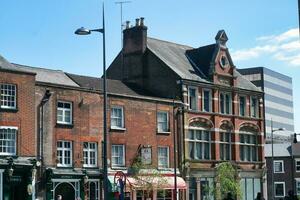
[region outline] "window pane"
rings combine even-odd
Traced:
[[[245,104],[246,106],[245,97],[244,96],[240,96],[239,101],[240,99],[240,114],[241,116],[245,116]]]
[[[231,100],[231,96],[228,94],[226,94],[225,98],[225,102],[226,114],[230,114],[230,110]]]
[[[225,109],[224,104],[225,104],[224,95],[222,92],[220,95],[220,109],[221,113],[225,113]]]
[[[212,111],[210,109],[210,102],[211,98],[210,95],[210,91],[206,90],[205,89],[203,93],[204,95],[203,106],[203,110],[207,112],[208,112]]]
[[[0,102],[1,102],[0,107],[2,108],[15,109],[16,107],[16,85],[8,84],[0,84],[1,85]]]
[[[196,89],[194,88],[189,88],[189,105],[190,109],[195,110],[197,109],[197,102],[196,104],[197,100],[196,93]]]

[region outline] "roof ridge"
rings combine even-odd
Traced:
[[[151,37],[147,37],[147,39],[150,38],[148,39],[157,40],[158,41],[167,43],[175,45],[182,46],[190,48],[195,49],[195,48],[188,45],[176,43],[174,42],[164,40]]]
[[[25,67],[30,68],[41,69],[50,71],[54,71],[66,73],[62,70],[58,69],[51,69],[43,67],[39,67],[26,65],[22,64],[14,63],[10,63],[13,65],[17,67]]]

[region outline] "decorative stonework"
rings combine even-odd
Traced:
[[[218,79],[219,83],[223,85],[230,86],[231,84],[231,82],[229,78],[225,77],[221,76],[223,77],[218,77]]]
[[[210,120],[203,118],[194,118],[190,120],[189,126],[192,127],[205,128],[210,129],[214,127],[212,122]]]

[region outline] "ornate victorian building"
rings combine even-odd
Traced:
[[[156,96],[181,100],[184,107],[180,120],[177,125],[181,128],[178,134],[178,162],[181,172],[185,177],[188,185],[185,199],[201,199],[209,195],[203,190],[206,186],[215,187],[217,183],[215,169],[219,162],[228,161],[233,163],[238,170],[243,199],[253,199],[257,192],[261,192],[263,187],[264,165],[263,146],[264,142],[263,95],[262,91],[246,79],[241,76],[234,65],[226,44],[228,39],[224,30],[219,31],[215,38],[215,43],[202,47],[196,48],[147,37],[147,28],[144,24],[144,18],[136,19],[136,25],[131,28],[127,22],[127,27],[124,31],[124,41],[122,50],[108,69],[108,78],[120,80],[127,84],[151,93]]]

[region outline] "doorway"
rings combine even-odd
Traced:
[[[62,200],[75,200],[75,190],[73,186],[69,183],[64,183],[66,182],[58,184],[55,190],[54,196],[55,200],[57,199],[60,194],[62,196]]]

